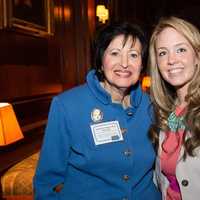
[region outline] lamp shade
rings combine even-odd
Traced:
[[[23,135],[19,125],[13,109],[12,105],[8,103],[0,103],[0,146],[2,146],[10,144],[19,140],[23,138]]]

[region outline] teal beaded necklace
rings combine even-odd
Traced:
[[[179,129],[185,130],[183,129],[185,129],[184,116],[180,114],[178,116],[175,111],[171,113],[170,114],[167,121],[168,125],[168,126],[172,132],[176,133]]]

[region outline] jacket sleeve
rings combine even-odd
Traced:
[[[64,178],[66,174],[69,150],[70,149],[68,132],[66,115],[65,110],[63,104],[59,101],[58,97],[54,97],[53,101],[52,101],[49,113],[47,127],[46,127],[44,139],[35,175],[33,180],[34,194],[34,199],[37,200],[45,200],[43,199],[54,200],[59,199],[59,194],[54,190],[56,186],[64,182]]]

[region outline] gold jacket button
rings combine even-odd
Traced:
[[[124,181],[128,181],[129,180],[129,176],[128,175],[124,175],[123,178]]]
[[[182,180],[181,184],[183,184],[181,185],[185,187],[188,186],[189,182],[189,181],[184,179],[185,180]]]
[[[128,111],[127,114],[129,116],[133,116],[133,112],[132,111]]]
[[[130,149],[127,149],[124,151],[124,155],[128,157],[129,155],[130,157],[132,153]]]

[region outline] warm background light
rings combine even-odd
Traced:
[[[142,89],[145,91],[149,89],[151,84],[151,81],[150,76],[144,76],[142,80]]]
[[[108,21],[109,18],[109,11],[110,10],[106,9],[105,5],[97,5],[96,10],[96,15],[99,19],[100,22],[105,23],[107,19]]]
[[[23,135],[19,125],[13,109],[12,105],[8,103],[0,103],[0,146],[2,146],[10,144],[19,140],[23,138]]]

